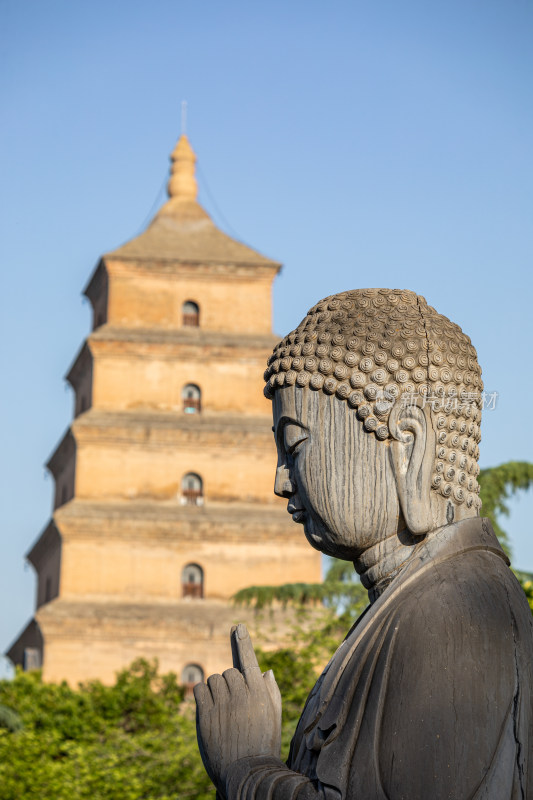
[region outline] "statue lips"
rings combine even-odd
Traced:
[[[305,513],[305,509],[296,507],[293,503],[291,498],[288,503],[287,508],[288,513],[292,515],[293,521],[297,523],[302,523]]]

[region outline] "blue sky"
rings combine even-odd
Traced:
[[[532,458],[531,426],[521,411],[532,393],[531,342],[533,159],[533,4],[528,0],[418,0],[251,2],[97,0],[87,3],[1,0],[0,5],[0,129],[3,136],[0,231],[4,451],[2,461],[1,603],[0,646],[6,648],[33,613],[35,579],[22,557],[44,527],[51,512],[52,484],[43,467],[72,416],[72,396],[62,379],[89,329],[89,310],[79,295],[100,255],[137,234],[163,200],[169,154],[180,131],[180,100],[188,100],[188,133],[199,158],[200,200],[222,228],[286,265],[274,288],[274,329],[281,334],[293,328],[320,297],[345,289],[377,285],[413,289],[465,329],[477,348],[487,390],[499,392],[497,408],[484,414],[481,466]],[[522,496],[505,525],[512,537],[516,566],[533,571],[532,497]]]

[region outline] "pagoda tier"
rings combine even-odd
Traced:
[[[195,384],[200,388],[202,396],[202,414],[232,413],[270,417],[272,411],[263,396],[263,372],[266,360],[277,340],[271,335],[255,335],[208,331],[192,328],[179,330],[115,328],[105,325],[92,333],[83,346],[66,377],[75,392],[75,415],[90,407],[106,410],[121,410],[152,409],[182,412],[184,408],[183,387],[188,384]]]
[[[222,601],[181,599],[169,603],[141,601],[117,602],[85,599],[77,601],[58,598],[37,610],[35,618],[6,655],[19,663],[25,650],[45,640],[46,668],[46,681],[61,681],[67,676],[78,681],[93,679],[97,675],[103,682],[112,683],[117,670],[128,667],[135,658],[157,659],[161,673],[180,670],[181,679],[188,665],[199,667],[206,676],[232,666],[228,631],[238,622],[246,623],[252,636],[259,639],[263,649],[272,649],[288,642],[295,624],[302,624],[293,611],[278,608],[260,613]]]
[[[285,510],[256,503],[210,503],[200,507],[142,501],[98,503],[76,500],[58,510],[29,553],[28,558],[39,575],[37,605],[42,605],[59,594],[68,600],[89,597],[94,600],[169,602],[183,597],[183,576],[187,563],[199,564],[203,574],[202,594],[204,598],[228,600],[237,591],[252,584],[280,584],[318,579],[316,553],[306,544],[301,526],[288,527]]]
[[[203,504],[214,501],[230,503],[238,501],[267,503],[279,506],[280,502],[272,492],[275,458],[271,432],[264,419],[247,416],[193,417],[163,412],[101,412],[91,411],[77,417],[47,465],[54,476],[56,485],[55,508],[75,497],[81,499],[147,499],[182,502],[182,477],[190,472],[201,476]]]

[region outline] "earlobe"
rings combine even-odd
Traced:
[[[389,448],[390,461],[395,478],[400,505],[407,527],[413,534],[422,535],[432,528],[432,516],[430,500],[431,477],[435,455],[435,436],[428,407],[423,408],[416,404],[404,405],[400,397],[391,411],[388,424],[393,439]]]

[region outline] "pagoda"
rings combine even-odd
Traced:
[[[263,394],[263,369],[276,340],[271,330],[271,288],[280,265],[220,231],[197,201],[196,158],[185,134],[172,152],[168,199],[142,234],[101,258],[84,292],[93,307],[93,328],[66,375],[75,395],[73,422],[46,465],[56,481],[52,517],[26,557],[37,572],[36,614],[6,654],[27,670],[42,666],[44,680],[76,682],[96,677],[110,683],[116,671],[139,657],[157,658],[162,672],[173,670],[186,685],[230,666],[229,626],[252,612],[235,608],[230,598],[244,586],[320,580],[320,556],[307,543],[300,526],[294,525],[273,489],[276,455],[271,429],[271,409]]]

